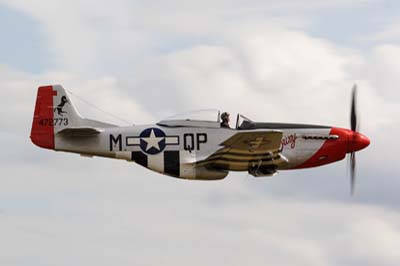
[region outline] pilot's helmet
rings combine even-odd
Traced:
[[[228,114],[230,113],[224,112],[221,114],[221,119],[224,121],[228,119],[230,115]]]

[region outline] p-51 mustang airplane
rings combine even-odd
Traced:
[[[367,137],[357,132],[357,121],[355,105],[356,88],[353,89],[351,114],[351,130],[333,127],[316,125],[254,122],[238,113],[235,128],[227,128],[220,120],[220,113],[216,110],[212,119],[205,119],[197,114],[189,114],[185,117],[177,117],[161,121],[155,124],[123,127],[84,118],[77,112],[63,87],[59,85],[39,87],[30,137],[33,143],[40,147],[59,151],[78,153],[84,156],[99,156],[133,161],[156,172],[184,179],[207,180],[216,180],[225,178],[230,171],[246,171],[256,177],[275,175],[278,170],[309,168],[332,163],[343,159],[347,153],[351,153],[351,187],[353,192],[355,167],[355,152],[367,147],[370,142]]]

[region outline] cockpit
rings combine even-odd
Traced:
[[[218,110],[214,109],[206,109],[204,110],[199,110],[187,112],[175,115],[167,118],[157,123],[157,124],[161,126],[172,127],[198,127],[221,128],[221,116],[222,112]],[[241,114],[237,114],[236,118],[236,122],[233,128],[232,120],[231,123],[230,128],[237,129],[250,129],[253,122],[245,116]]]

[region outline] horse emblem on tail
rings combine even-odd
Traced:
[[[58,106],[54,108],[54,112],[56,112],[57,110],[58,115],[63,116],[64,113],[68,113],[64,111],[63,110],[63,109],[66,103],[69,103],[67,98],[65,97],[67,96],[63,96],[62,95],[60,104],[56,105]]]

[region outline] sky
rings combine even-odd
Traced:
[[[0,141],[3,151],[0,156],[0,265],[211,265],[398,265],[400,261],[400,180],[396,151],[400,149],[400,91],[397,87],[400,82],[400,5],[398,1],[358,0],[319,1],[315,0],[281,1],[206,0],[202,1],[110,1],[44,0],[40,1],[0,0],[0,109]],[[157,174],[132,163],[100,158],[89,159],[77,155],[40,149],[31,143],[29,137],[37,88],[41,85],[59,84],[107,112],[123,118],[127,123],[92,108],[75,96],[70,96],[82,115],[87,117],[124,125],[156,122],[173,114],[195,109],[216,108],[234,113],[239,112],[257,121],[309,123],[349,127],[351,88],[356,82],[359,88],[358,105],[362,133],[371,138],[371,146],[357,154],[357,175],[356,196],[350,197],[347,160],[319,168],[281,172],[275,177],[255,178],[245,173],[231,173],[222,181],[198,182],[175,179]]]

